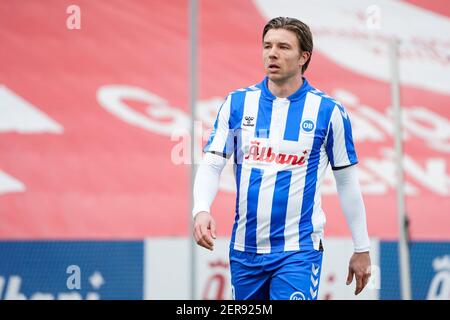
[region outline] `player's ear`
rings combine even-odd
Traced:
[[[306,51],[302,51],[300,54],[299,62],[299,66],[301,67],[307,62],[310,57],[310,53]]]

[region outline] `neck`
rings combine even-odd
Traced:
[[[268,88],[271,93],[275,96],[279,98],[285,98],[291,95],[297,91],[302,85],[303,84],[303,80],[302,76],[298,77],[292,78],[291,79],[284,81],[273,81],[269,79],[268,82]]]

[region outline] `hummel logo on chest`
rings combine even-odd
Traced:
[[[246,116],[244,117],[245,123],[244,121],[243,126],[254,126],[253,119],[254,121],[254,117],[250,116]]]

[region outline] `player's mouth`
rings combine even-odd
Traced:
[[[268,65],[268,70],[271,72],[276,72],[281,69],[279,65],[277,64],[272,64],[274,63]]]

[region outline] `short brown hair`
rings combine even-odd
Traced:
[[[263,41],[266,34],[269,30],[274,29],[283,29],[291,31],[295,33],[299,42],[299,47],[301,52],[305,52],[305,51],[310,53],[310,57],[302,67],[302,73],[305,72],[310,62],[313,50],[313,41],[312,34],[308,25],[297,19],[289,17],[277,17],[270,20],[264,27],[262,37]]]

